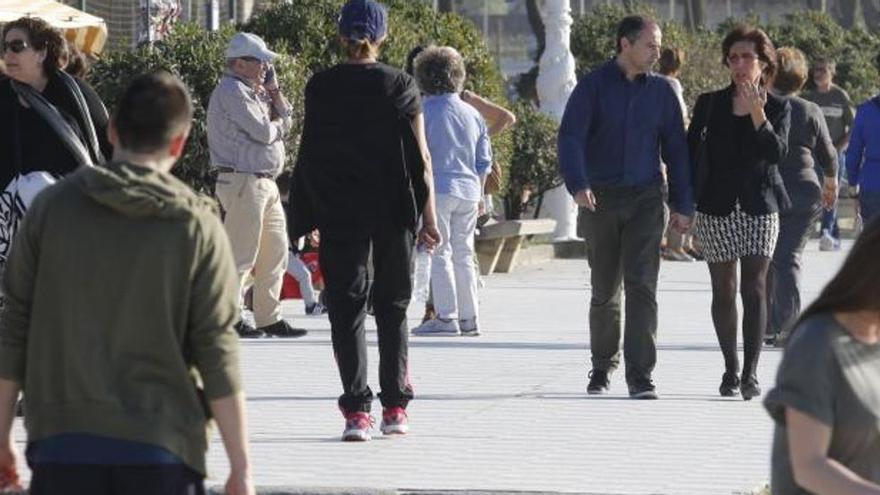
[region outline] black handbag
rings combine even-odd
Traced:
[[[715,97],[715,93],[709,95],[709,99],[706,113],[700,133],[700,140],[697,150],[695,160],[692,161],[694,168],[692,172],[693,182],[694,197],[697,203],[698,203],[709,179],[709,155],[707,143],[708,133],[708,128],[712,113]]]

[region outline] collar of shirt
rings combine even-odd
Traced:
[[[460,100],[459,93],[453,92],[451,93],[446,93],[435,95],[425,95],[424,99],[426,102],[436,100]]]
[[[616,57],[609,60],[606,64],[606,72],[613,74],[621,81],[628,83],[632,83],[645,84],[647,81],[647,77],[650,72],[637,74],[633,80],[629,80],[626,75],[626,73]]]
[[[247,86],[252,89],[256,89],[253,81],[243,77],[227,68],[224,72],[224,76],[239,80]]]

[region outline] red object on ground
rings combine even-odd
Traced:
[[[300,258],[310,271],[313,285],[323,281],[323,275],[320,269],[318,253],[315,252],[300,253]],[[301,299],[302,295],[300,289],[299,284],[295,278],[288,273],[284,273],[283,282],[280,299]]]

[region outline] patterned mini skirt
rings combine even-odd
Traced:
[[[734,211],[725,216],[718,216],[697,212],[695,220],[694,233],[700,244],[701,251],[707,262],[712,263],[731,261],[747,256],[763,256],[771,259],[775,249],[780,227],[779,213],[773,213],[762,215],[751,215],[743,211],[737,201]]]

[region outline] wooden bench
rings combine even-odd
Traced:
[[[478,258],[481,274],[486,275],[496,272],[501,273],[508,273],[512,271],[515,265],[524,237],[528,235],[550,234],[555,230],[556,221],[552,219],[526,219],[524,220],[509,220],[485,224],[480,229],[479,233],[476,237],[475,250]]]

